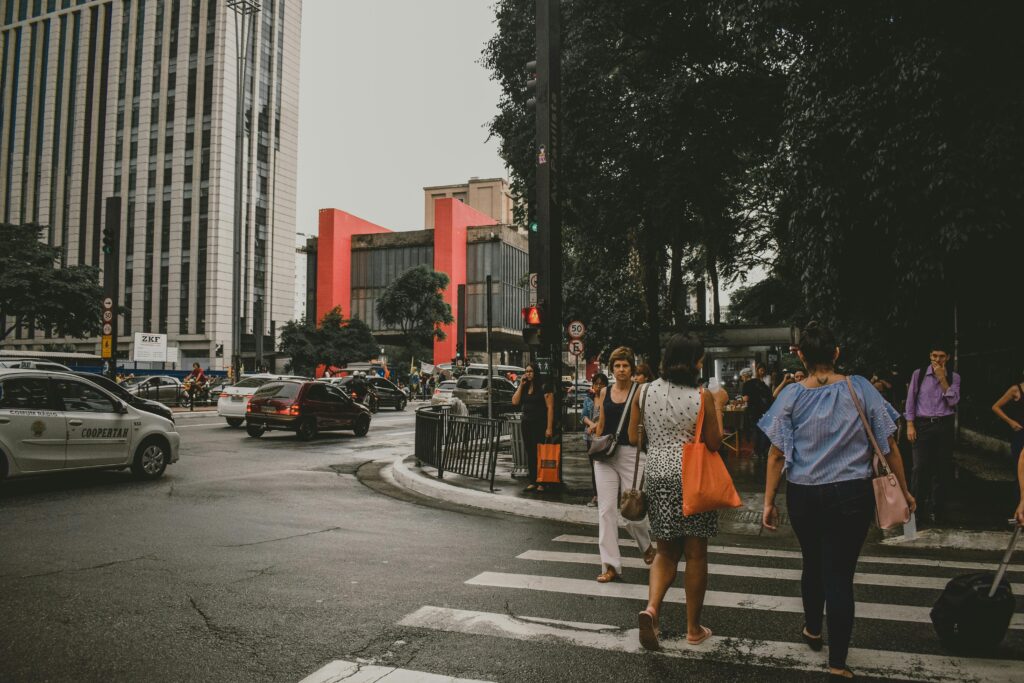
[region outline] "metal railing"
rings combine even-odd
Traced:
[[[419,465],[426,464],[436,469],[439,480],[448,472],[488,481],[493,492],[497,458],[498,445],[501,437],[502,425],[501,420],[451,414],[447,407],[425,407],[416,411],[415,440],[415,457]]]

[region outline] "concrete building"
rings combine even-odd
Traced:
[[[307,246],[310,272],[316,271],[316,288],[307,301],[307,310],[316,310],[318,320],[334,307],[341,306],[344,315],[364,319],[382,343],[400,343],[397,330],[385,328],[376,315],[376,302],[389,283],[410,267],[424,264],[449,275],[451,282],[444,295],[457,322],[459,314],[457,295],[458,285],[466,285],[466,343],[469,359],[484,359],[486,324],[486,275],[492,275],[492,346],[496,360],[519,363],[525,348],[522,339],[521,309],[529,303],[527,235],[514,227],[502,224],[454,197],[434,199],[432,230],[395,232],[337,209],[322,209],[319,214],[319,234],[315,245]],[[436,363],[449,362],[456,356],[456,323],[444,327],[446,339],[434,342],[433,358]]]
[[[435,224],[435,205],[437,200],[449,198],[460,201],[480,213],[487,215],[498,224],[509,225],[513,224],[513,203],[507,181],[501,178],[481,179],[474,177],[464,184],[424,187],[425,216],[424,223],[425,229],[433,229]]]
[[[134,332],[166,333],[181,366],[196,361],[219,368],[231,358],[231,304],[235,175],[236,53],[234,14],[225,2],[197,0],[0,0],[0,220],[48,225],[47,242],[65,249],[66,264],[102,264],[100,249],[106,197],[121,195],[121,293],[120,350],[130,355]],[[293,315],[295,212],[301,0],[262,0],[253,35],[244,112],[249,132],[244,162],[243,315],[242,356],[253,356],[256,334],[264,335],[264,349],[273,350],[276,328]],[[3,344],[4,348],[39,348],[45,344],[65,343],[85,352],[98,352],[98,340],[50,339],[44,331],[22,327]],[[253,330],[254,309],[263,302],[263,329]]]

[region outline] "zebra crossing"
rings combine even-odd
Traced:
[[[588,575],[597,571],[596,536],[562,535],[551,539],[555,549],[528,549],[511,558],[514,571],[483,571],[466,579],[466,605],[424,605],[399,621],[398,626],[446,633],[548,643],[627,654],[811,672],[825,670],[827,653],[813,653],[797,636],[803,610],[799,594],[799,553],[794,551],[718,545],[709,546],[710,583],[705,602],[705,620],[716,633],[700,647],[689,646],[680,633],[666,633],[659,653],[649,653],[640,648],[635,618],[647,599],[646,568],[630,540],[621,539],[627,581],[599,584]],[[1024,675],[1024,611],[1017,611],[1002,649],[992,658],[950,656],[942,651],[931,632],[929,609],[949,578],[966,571],[992,570],[989,564],[918,557],[868,556],[862,557],[857,578],[857,624],[848,663],[860,676],[920,681],[975,681],[989,683],[1022,683]],[[509,603],[532,605],[540,613],[544,605],[575,600],[594,606],[598,621],[567,621],[540,614],[531,617],[509,609]],[[674,607],[673,618],[681,619],[685,597],[680,576],[666,597],[665,615]],[[1024,594],[1024,566],[1012,565],[1009,574],[1017,595]],[[484,600],[494,605],[493,611],[481,610],[475,589],[485,589]],[[751,620],[763,629],[751,634]]]

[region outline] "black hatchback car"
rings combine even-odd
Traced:
[[[404,410],[408,402],[408,398],[406,394],[394,384],[385,378],[372,376],[367,378],[368,383],[372,386],[378,398],[378,404],[382,407],[391,407],[399,411]]]
[[[364,436],[368,433],[371,422],[371,415],[368,408],[352,400],[350,396],[340,389],[324,382],[271,381],[259,388],[249,401],[246,414],[246,430],[250,437],[258,438],[270,430],[294,431],[301,440],[310,441],[321,431],[351,430],[358,436]]]
[[[143,411],[158,415],[174,422],[173,413],[169,407],[157,401],[145,399],[134,393],[128,391],[112,380],[105,376],[93,373],[81,372],[73,372],[74,375],[99,386],[131,406]]]

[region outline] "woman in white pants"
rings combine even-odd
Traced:
[[[623,413],[629,410],[627,403],[635,367],[634,354],[630,348],[621,347],[612,352],[609,362],[614,382],[602,391],[599,400],[601,407],[596,433],[600,436],[614,433],[621,421],[623,426],[616,438],[618,442],[614,455],[610,459],[594,463],[599,515],[599,544],[602,567],[602,572],[597,578],[598,582],[605,583],[618,579],[623,572],[618,540],[619,515],[618,510],[621,492],[632,484],[637,453],[637,449],[630,445],[628,436],[629,414],[622,420]],[[654,561],[656,552],[651,543],[647,519],[639,522],[626,521],[626,529],[636,542],[643,555],[644,562],[649,565]]]

